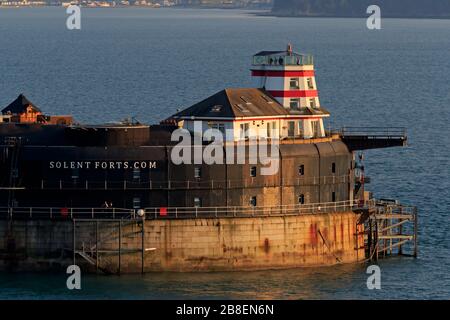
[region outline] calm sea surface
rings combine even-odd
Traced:
[[[364,19],[278,18],[255,16],[243,11],[221,10],[137,9],[82,9],[82,31],[68,31],[65,26],[66,14],[63,8],[22,8],[18,9],[0,9],[0,107],[4,107],[22,92],[46,112],[52,114],[73,114],[78,121],[96,123],[121,120],[132,115],[141,121],[155,122],[226,87],[250,87],[251,81],[249,69],[252,55],[260,50],[282,49],[291,41],[295,50],[315,54],[318,83],[322,105],[332,112],[332,126],[406,126],[409,134],[409,147],[366,151],[366,172],[373,179],[369,187],[377,197],[397,198],[405,203],[417,205],[420,211],[419,259],[395,258],[380,262],[382,274],[382,290],[367,290],[365,268],[360,265],[348,265],[275,271],[176,274],[164,273],[141,276],[83,276],[81,291],[69,292],[65,287],[65,275],[0,274],[0,299],[74,299],[222,298],[357,299],[450,298],[450,190],[450,129],[450,20],[435,20],[383,19],[382,30],[374,31],[367,30]]]

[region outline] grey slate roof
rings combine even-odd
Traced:
[[[229,118],[244,117],[273,116],[288,115],[289,113],[284,107],[267,92],[263,89],[251,88],[240,88],[236,89],[225,89],[186,109],[179,112],[172,116],[172,118],[187,118],[191,117],[214,118]]]
[[[25,112],[28,106],[32,106],[35,111],[40,112],[42,111],[31,102],[22,94],[20,94],[17,98],[1,111],[3,115],[9,112],[12,114],[19,114]]]
[[[329,112],[323,108],[315,108],[305,107],[298,110],[286,109],[269,93],[263,89],[255,88],[229,88],[220,91],[215,94],[196,104],[171,116],[169,119],[188,119],[192,117],[199,118],[236,118],[241,117],[282,116],[329,115]]]

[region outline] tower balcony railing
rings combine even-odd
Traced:
[[[313,55],[304,54],[300,55],[298,54],[290,55],[276,54],[266,56],[254,56],[252,64],[254,66],[296,66],[309,65],[313,65],[314,63]]]
[[[314,186],[338,184],[349,183],[352,181],[352,176],[348,175],[310,176],[290,176],[281,178],[281,182],[279,176],[261,176],[247,179],[229,180],[200,179],[190,180],[103,180],[102,181],[70,179],[64,180],[41,180],[39,185],[23,186],[22,190],[32,189],[49,190],[134,190],[138,189],[147,190],[180,190],[203,189],[230,189],[256,187],[303,186]]]

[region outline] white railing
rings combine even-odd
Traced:
[[[122,219],[126,220],[141,219],[163,219],[202,218],[225,217],[273,216],[280,216],[342,212],[351,211],[358,209],[367,209],[374,208],[378,214],[388,213],[391,214],[410,214],[415,212],[416,207],[371,199],[365,203],[358,200],[353,200],[304,204],[269,206],[229,206],[207,207],[151,207],[140,210],[123,208],[76,208],[54,207],[0,207],[0,219]]]
[[[100,181],[84,180],[41,180],[39,186],[32,186],[36,189],[47,190],[65,190],[69,189],[82,190],[117,190],[140,189],[152,190],[165,189],[173,190],[178,189],[221,189],[226,188],[231,189],[235,188],[260,187],[276,187],[280,186],[280,178],[274,177],[259,176],[259,177],[237,180],[206,180],[201,178],[194,180],[148,180],[144,181],[140,180],[121,180],[112,181],[104,180]],[[309,186],[346,183],[350,183],[350,175],[332,175],[330,176],[303,176],[283,178],[281,184],[284,186]]]
[[[0,218],[27,219],[131,219],[136,217],[136,213],[134,209],[116,208],[78,208],[56,207],[0,207]]]
[[[324,213],[350,211],[360,206],[358,201],[339,201],[337,202],[330,202],[290,205],[266,206],[234,206],[212,207],[161,207],[145,208],[146,219],[171,218],[195,218],[220,217],[277,216]],[[363,208],[363,204],[359,207]]]
[[[290,215],[309,214],[333,212],[339,212],[351,210],[358,206],[357,201],[341,201],[337,202],[331,202],[291,205],[267,206],[234,206],[212,207],[158,207],[146,208],[142,210],[119,208],[76,208],[54,207],[0,207],[0,218],[23,219],[142,219],[145,212],[145,219],[172,218],[189,218],[212,217],[264,216],[277,215]]]

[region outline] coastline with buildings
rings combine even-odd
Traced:
[[[171,7],[175,5],[175,3],[170,1],[163,1],[159,2],[155,1],[154,2],[145,0],[127,1],[128,0],[119,1],[102,1],[80,0],[73,1],[8,1],[0,1],[0,7],[35,7],[54,6],[58,6],[67,7],[71,5],[77,5],[82,7],[93,8],[103,8],[126,7],[145,7],[152,8]]]
[[[83,7],[115,8],[116,7],[141,7],[154,8],[169,7],[192,8],[237,9],[241,9],[245,8],[250,9],[270,9],[272,5],[272,0],[248,0],[210,1],[198,1],[170,0],[134,0],[100,1],[88,0],[58,1],[53,0],[45,1],[30,1],[25,0],[21,1],[0,1],[0,7],[31,7],[54,6],[61,6],[66,7],[72,5],[77,5]]]
[[[425,1],[417,0],[380,0],[376,1],[368,0],[274,0],[272,11],[267,15],[282,17],[326,17],[363,18],[368,16],[367,9],[372,5],[380,6],[382,18],[424,18],[443,19],[450,18],[450,1],[446,0],[429,0]]]

